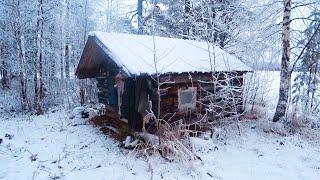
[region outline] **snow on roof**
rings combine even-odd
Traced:
[[[252,69],[239,60],[239,59],[216,46],[208,45],[209,43],[190,40],[177,39],[154,36],[154,42],[153,40],[153,36],[115,33],[97,32],[91,32],[89,36],[96,36],[101,43],[102,48],[123,70],[132,74],[139,74],[143,73],[154,74],[156,73],[155,63],[154,58],[156,61],[157,68],[159,73],[166,73],[175,72],[179,73],[186,72],[211,72],[210,57],[216,71],[251,71]],[[209,54],[209,49],[211,49]]]

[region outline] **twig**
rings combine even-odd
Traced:
[[[305,50],[309,45],[319,29],[320,29],[320,23],[319,23],[316,29],[308,41],[304,47],[301,51],[299,55],[294,62],[294,63],[290,72],[291,73],[294,71],[296,64],[303,54]]]

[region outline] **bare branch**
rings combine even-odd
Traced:
[[[293,72],[298,61],[299,61],[303,54],[305,50],[313,39],[316,34],[320,28],[320,22],[319,24],[310,38],[304,47],[301,51],[299,55],[294,62],[294,63],[290,72],[292,73]]]

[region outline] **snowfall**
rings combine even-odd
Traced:
[[[220,133],[212,139],[203,137],[192,138],[194,153],[203,159],[189,162],[169,162],[156,153],[147,160],[137,156],[131,151],[119,147],[119,142],[103,134],[87,120],[77,116],[74,110],[65,110],[61,107],[52,109],[43,116],[31,116],[5,112],[4,108],[9,101],[0,98],[0,139],[2,139],[0,146],[0,179],[16,180],[23,179],[99,179],[206,179],[221,179],[225,180],[240,179],[260,179],[320,180],[320,129],[303,128],[293,133],[273,124],[270,119],[273,112],[276,100],[274,96],[266,96],[267,100],[271,103],[260,109],[258,119],[241,119],[240,124],[241,135],[239,135],[236,122],[220,127]],[[275,87],[278,82],[278,78],[274,78],[266,86]],[[273,95],[277,93],[274,87],[268,94]]]

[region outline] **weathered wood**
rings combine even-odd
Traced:
[[[161,85],[161,118],[162,118],[170,123],[176,122],[181,119],[191,132],[197,131],[204,128],[193,124],[193,121],[199,119],[200,114],[205,114],[207,105],[210,104],[210,96],[213,96],[215,92],[220,92],[223,87],[215,86],[212,80],[212,73],[183,73],[179,74],[175,73],[176,74],[165,74],[160,76],[161,81],[172,81],[169,83],[165,83]],[[216,73],[217,81],[223,86],[228,85],[232,86],[232,89],[234,97],[230,100],[224,99],[222,103],[222,97],[215,97],[215,105],[218,107],[213,107],[214,113],[210,114],[209,117],[215,119],[227,117],[235,114],[243,110],[242,88],[243,82],[243,73],[235,72],[228,73]],[[110,106],[106,105],[106,111],[105,115],[95,118],[96,124],[102,127],[101,130],[105,133],[113,133],[118,138],[122,140],[128,135],[133,134],[128,127],[128,122],[120,120],[117,109]],[[197,102],[195,110],[181,111],[179,109],[179,103],[178,92],[180,88],[185,89],[191,87],[197,87]],[[153,112],[157,112],[158,101],[158,97],[155,92],[151,98],[152,102]],[[226,76],[231,76],[230,81],[225,80]],[[230,105],[225,105],[230,103]]]
[[[101,127],[100,130],[104,133],[106,134],[110,134],[117,138],[117,139],[122,140],[127,136],[132,134],[132,133],[129,129],[127,121],[123,120],[120,120],[118,116],[117,117],[117,112],[114,108],[110,107],[107,106],[105,115],[97,116],[91,119],[91,123],[92,121],[94,125]]]
[[[212,93],[221,91],[222,87],[218,87],[213,85],[212,80],[213,77],[211,73],[205,73],[196,72],[192,73],[180,73],[182,74],[174,73],[161,75],[160,78],[161,82],[168,82],[170,83],[165,83],[160,87],[165,89],[161,91],[161,108],[162,116],[169,117],[173,119],[178,119],[185,118],[187,113],[183,112],[179,112],[178,105],[178,91],[180,88],[197,87],[197,101],[201,102],[204,104],[209,104],[208,93]],[[242,108],[242,98],[243,72],[218,72],[214,74],[214,78],[221,84],[224,86],[228,85],[232,86],[234,98],[230,102],[230,106],[236,109],[239,113]],[[205,113],[205,107],[198,103],[196,110],[192,111],[193,114],[200,113]],[[152,97],[153,107],[157,107],[157,96]],[[217,105],[223,106],[220,102],[219,98],[215,100]],[[233,111],[232,108],[224,108],[224,110]],[[216,113],[220,113],[219,108],[215,108]],[[227,84],[227,77],[228,76],[229,84]],[[175,113],[175,117],[171,117]],[[227,101],[223,102],[227,104]]]

